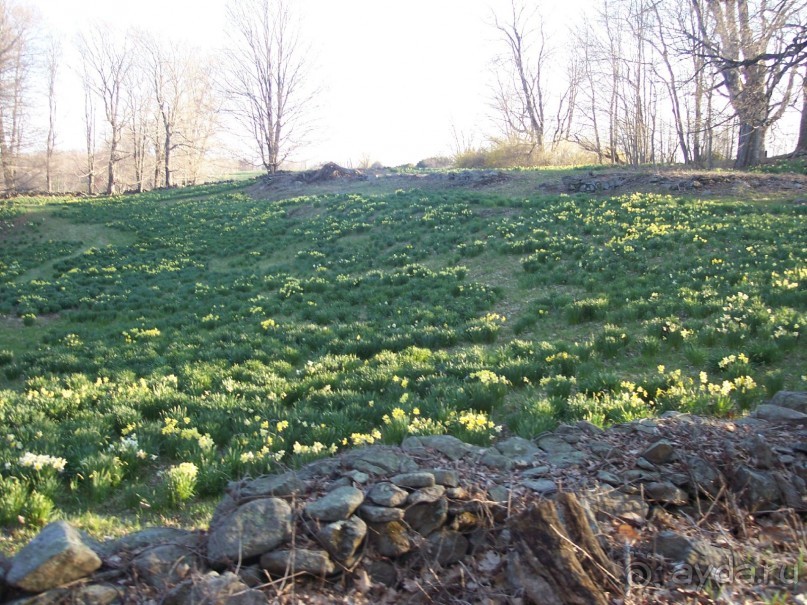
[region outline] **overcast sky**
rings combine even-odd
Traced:
[[[418,161],[429,156],[451,154],[454,150],[454,130],[480,143],[495,130],[489,109],[492,61],[502,47],[491,24],[494,12],[505,13],[511,0],[291,0],[310,48],[311,79],[320,89],[317,129],[311,145],[298,151],[296,158],[311,165],[330,160],[354,165],[366,158],[391,165]],[[166,37],[186,40],[200,48],[214,50],[224,44],[225,0],[19,0],[38,9],[43,28],[60,33],[65,49],[59,98],[58,144],[60,148],[82,148],[82,94],[74,71],[77,60],[71,47],[78,31],[93,21],[104,21],[124,29],[129,26],[148,29]],[[541,3],[551,44],[559,48],[551,64],[563,70],[562,48],[570,28],[592,4],[592,0],[546,0]],[[769,144],[772,154],[786,151],[797,128],[798,112],[793,112],[770,133]]]
[[[491,60],[497,52],[495,30],[490,26],[492,11],[505,9],[510,1],[506,0],[293,0],[304,29],[304,37],[312,47],[312,79],[322,88],[316,144],[298,153],[301,159],[313,163],[320,161],[358,162],[364,155],[389,165],[415,161],[431,155],[452,153],[453,145],[452,127],[481,141],[481,132],[490,132],[488,103]],[[225,19],[225,0],[24,0],[41,12],[44,27],[59,32],[66,46],[65,63],[76,62],[69,50],[77,32],[92,20],[107,21],[121,27],[134,26],[150,29],[163,35],[187,40],[201,47],[215,48],[223,43],[222,29]],[[81,96],[69,65],[62,72],[60,143],[65,147],[81,147]],[[582,0],[568,0],[563,5],[564,13]]]

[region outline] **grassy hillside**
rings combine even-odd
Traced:
[[[605,425],[672,410],[724,415],[740,414],[778,389],[807,389],[807,354],[803,342],[807,311],[807,206],[783,201],[704,200],[645,194],[599,199],[584,195],[514,196],[459,189],[307,196],[271,201],[251,199],[242,183],[101,199],[20,199],[0,204],[0,522],[9,529],[39,524],[55,512],[114,511],[118,523],[134,523],[150,514],[190,515],[206,496],[218,496],[228,479],[302,462],[339,448],[375,442],[399,442],[406,434],[447,432],[484,445],[502,431],[531,437],[561,422],[582,419]]]

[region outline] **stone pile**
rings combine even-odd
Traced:
[[[780,393],[751,416],[732,422],[671,413],[659,419],[637,421],[603,430],[584,421],[529,440],[512,436],[484,449],[445,435],[407,437],[400,447],[370,446],[311,463],[299,470],[231,483],[216,510],[206,533],[157,527],[99,545],[61,520],[50,524],[11,560],[0,559],[0,601],[14,597],[21,604],[159,602],[169,605],[191,603],[267,603],[267,588],[279,580],[364,578],[369,586],[397,587],[411,569],[445,568],[480,553],[498,552],[505,567],[513,533],[508,520],[515,513],[561,493],[574,492],[588,512],[594,534],[601,536],[606,552],[613,523],[646,533],[635,542],[635,554],[713,567],[730,555],[699,537],[652,526],[655,511],[698,519],[728,495],[747,513],[759,515],[785,507],[798,513],[807,510],[807,393]],[[518,574],[510,573],[501,594],[523,594]],[[614,556],[623,557],[623,542],[612,543]]]

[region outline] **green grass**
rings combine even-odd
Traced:
[[[740,414],[779,388],[807,388],[804,326],[807,321],[806,208],[781,201],[708,200],[644,194],[607,198],[527,195],[525,181],[514,191],[484,192],[459,189],[361,192],[260,201],[247,196],[249,181],[120,197],[71,200],[17,200],[0,206],[0,438],[0,477],[19,498],[0,502],[0,513],[10,536],[19,515],[34,525],[50,514],[107,518],[120,511],[131,525],[147,514],[179,519],[219,496],[228,479],[300,463],[342,448],[374,442],[398,442],[406,433],[449,432],[485,444],[504,430],[530,438],[559,423],[584,418],[603,425],[675,410],[726,415]],[[183,485],[171,469],[192,462],[198,472]]]

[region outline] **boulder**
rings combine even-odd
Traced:
[[[807,392],[803,391],[778,391],[770,401],[770,404],[777,406],[788,408],[804,413],[807,413]]]
[[[177,545],[165,544],[147,549],[132,560],[132,568],[137,574],[141,578],[153,587],[161,591],[180,582],[194,570],[199,567],[200,562],[198,557],[186,548]]]
[[[666,440],[662,439],[652,444],[640,455],[645,459],[654,464],[663,464],[671,460],[675,451],[673,444]]]
[[[379,554],[386,557],[398,557],[412,550],[413,544],[411,539],[404,524],[398,521],[395,521],[387,523],[370,525],[369,529],[370,543]]]
[[[440,565],[445,566],[458,562],[466,556],[469,548],[469,543],[467,538],[462,534],[455,531],[445,529],[438,532],[433,533],[428,539],[426,547],[426,555]]]
[[[323,526],[317,533],[317,539],[336,560],[341,562],[350,567],[354,562],[353,557],[367,534],[367,524],[356,515],[346,520],[342,520]]]
[[[235,500],[250,498],[271,496],[280,497],[290,496],[300,492],[305,488],[305,484],[300,479],[297,472],[292,471],[276,475],[270,475],[259,477],[250,481],[229,482],[228,487],[228,492],[233,495]]]
[[[393,507],[402,505],[408,497],[408,493],[404,490],[389,482],[382,482],[373,485],[367,494],[367,499],[380,506]]]
[[[7,583],[31,592],[43,592],[67,583],[87,576],[101,566],[101,561],[97,554],[83,542],[79,532],[67,523],[61,520],[49,524],[28,544],[20,550],[14,558],[6,579]]]
[[[741,503],[751,512],[776,508],[781,500],[781,494],[776,479],[770,472],[755,470],[741,464],[735,471],[731,485],[733,491],[740,494]]]
[[[399,474],[390,478],[390,481],[395,485],[402,488],[416,488],[430,487],[435,485],[435,479],[433,474],[426,472],[413,472],[409,473]]]
[[[246,503],[221,520],[215,527],[211,527],[207,546],[209,560],[215,565],[225,565],[260,555],[273,549],[287,540],[291,535],[292,512],[288,504],[283,500],[276,498],[265,498]]]
[[[754,416],[759,419],[771,422],[796,423],[801,422],[807,423],[807,414],[792,408],[769,404],[764,404],[759,406],[754,412]]]
[[[423,536],[427,536],[441,527],[446,523],[448,510],[447,500],[444,497],[434,502],[425,502],[409,507],[405,512],[404,518],[406,522],[410,527]]]
[[[305,506],[305,512],[309,517],[321,521],[328,522],[348,519],[364,501],[364,494],[361,490],[351,486],[346,486],[334,489],[321,498],[312,502]]]
[[[362,505],[359,509],[359,514],[363,519],[369,523],[385,523],[395,521],[401,521],[404,517],[404,510],[400,508],[382,506],[366,505]]]
[[[325,576],[334,573],[335,567],[327,552],[320,550],[313,550],[298,548],[294,550],[277,550],[261,555],[260,566],[274,576],[281,576],[292,575],[296,573],[305,573],[315,576]]]
[[[211,605],[267,605],[268,599],[261,591],[249,588],[236,574],[229,572],[221,574],[212,571],[199,579],[187,580],[166,594],[163,600],[163,605],[194,605],[198,604]]]

